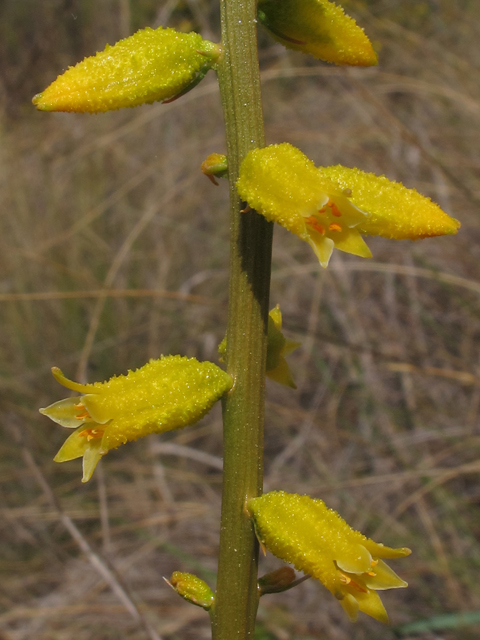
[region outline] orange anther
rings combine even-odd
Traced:
[[[103,431],[99,429],[86,429],[79,433],[79,437],[86,437],[88,442],[89,441],[95,439],[101,438],[103,435]]]
[[[315,230],[321,234],[323,235],[325,234],[325,230],[324,226],[321,225],[314,216],[311,216],[307,218],[306,217],[305,222]]]
[[[328,208],[330,208],[332,215],[336,217],[341,217],[342,214],[335,203],[331,200],[329,199],[326,205],[319,209],[318,213],[325,213],[328,206]]]
[[[337,206],[336,207],[335,203],[329,201],[329,205],[331,209],[332,213],[333,216],[337,217],[341,217],[342,214],[341,213]]]
[[[78,402],[80,403],[74,405],[75,409],[79,412],[75,417],[75,419],[84,421],[87,419],[91,419],[91,417],[87,410],[82,402]]]
[[[342,226],[337,223],[331,223],[329,226],[329,230],[332,231],[338,231],[338,232],[342,231]]]
[[[352,579],[348,576],[344,574],[341,573],[339,578],[341,583],[349,585],[352,581]]]
[[[371,566],[374,567],[378,565],[379,560],[375,560],[373,558],[371,561]]]
[[[324,213],[326,212],[326,208],[329,207],[331,208],[333,206],[333,202],[329,199],[325,205],[320,209],[319,208],[319,213]]]
[[[375,577],[377,574],[375,572],[371,571],[370,572],[366,572],[366,574],[372,577]]]

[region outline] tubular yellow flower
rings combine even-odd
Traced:
[[[284,357],[302,345],[301,343],[288,340],[284,336],[282,332],[282,316],[279,305],[269,312],[268,327],[268,338],[267,355],[266,374],[270,379],[295,389],[296,387],[286,360]]]
[[[220,48],[195,33],[180,33],[171,28],[146,28],[120,41],[113,46],[107,45],[105,50],[85,59],[61,75],[44,91],[32,99],[38,110],[51,111],[86,112],[95,113],[174,99],[185,93],[199,82],[218,59]]]
[[[388,623],[388,616],[377,591],[408,586],[382,559],[404,557],[412,552],[406,548],[394,549],[375,542],[352,528],[334,511],[328,508],[323,501],[300,495],[274,491],[248,501],[247,507],[253,518],[256,532],[261,543],[276,556],[318,579],[339,601],[350,620],[355,621],[359,610],[384,623]]]
[[[266,366],[266,376],[275,381],[286,386],[296,389],[290,370],[284,357],[302,345],[301,343],[288,340],[284,336],[282,332],[282,316],[279,305],[278,305],[269,312],[268,325],[268,336]],[[226,336],[219,345],[218,350],[220,357],[220,362],[224,361],[223,357],[226,353],[227,347],[227,341]]]
[[[68,380],[58,368],[53,368],[52,372],[56,380],[65,387],[85,395],[59,401],[39,411],[57,423],[75,430],[65,442],[55,457],[55,462],[63,462],[83,457],[83,483],[90,479],[100,458],[110,450],[128,442],[153,433],[160,433],[184,427],[193,424],[206,414],[220,397],[232,387],[232,378],[212,362],[199,362],[194,358],[177,356],[161,356],[159,360],[152,360],[141,368],[102,382],[84,385]]]
[[[298,50],[322,60],[340,65],[367,66],[376,65],[378,61],[369,39],[352,18],[345,14],[342,8],[327,0],[258,0],[258,19],[270,32],[273,37],[287,48]]]
[[[339,166],[318,168],[298,149],[287,143],[250,151],[241,165],[237,187],[240,197],[268,220],[278,223],[311,245],[323,267],[327,266],[334,248],[362,257],[371,257],[371,253],[360,234],[379,235],[387,238],[415,240],[433,236],[457,233],[460,223],[441,210],[436,204],[413,189],[408,189],[401,184],[389,180],[385,177]]]

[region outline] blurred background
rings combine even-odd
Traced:
[[[228,266],[228,190],[225,181],[216,188],[199,172],[200,163],[210,152],[225,152],[222,116],[215,76],[211,71],[197,89],[176,102],[95,116],[37,113],[30,100],[68,66],[144,26],[171,26],[219,40],[218,0],[0,0],[0,524],[0,640],[208,639],[210,633],[207,613],[182,601],[161,579],[175,570],[195,572],[214,586],[219,528],[221,477],[221,414],[218,405],[196,428],[151,437],[109,453],[88,485],[81,485],[81,461],[57,465],[51,460],[67,434],[37,412],[66,394],[50,375],[51,365],[60,366],[68,377],[93,382],[141,365],[160,354],[178,353],[214,360],[226,326]],[[364,616],[351,626],[337,602],[313,579],[289,592],[262,598],[256,640],[474,639],[480,632],[480,491],[478,481],[480,470],[480,145],[480,6],[475,0],[369,0],[340,2],[365,29],[380,54],[379,67],[361,70],[337,68],[286,50],[259,31],[267,143],[290,141],[320,165],[339,163],[386,175],[430,196],[463,224],[458,236],[414,242],[368,239],[375,258],[366,261],[335,251],[329,270],[321,270],[310,248],[280,228],[275,229],[271,305],[281,304],[286,336],[303,344],[288,360],[299,388],[295,391],[267,382],[265,487],[321,497],[353,526],[388,545],[412,547],[412,557],[391,564],[411,586],[382,596],[393,624],[387,628]],[[282,565],[270,554],[261,560],[262,573]]]

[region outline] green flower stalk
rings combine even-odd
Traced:
[[[372,257],[370,250],[362,238],[362,234],[377,235],[392,239],[405,239],[416,240],[428,237],[457,233],[460,223],[441,210],[439,206],[413,189],[408,189],[401,184],[373,174],[341,166],[317,167],[298,149],[287,143],[251,150],[241,165],[237,188],[240,196],[253,209],[270,221],[276,222],[310,244],[323,267],[327,267],[334,248],[365,258]]]
[[[85,59],[61,75],[44,91],[32,99],[38,110],[49,111],[87,112],[97,113],[161,101],[170,101],[182,95],[195,86],[215,64],[220,54],[219,46],[204,39],[196,33],[180,33],[170,28],[146,28],[118,42],[113,46],[107,45],[105,50]]]
[[[354,19],[345,14],[342,8],[327,0],[258,0],[258,19],[276,40],[288,48],[300,51],[322,60],[340,65],[365,66],[377,65],[378,61],[370,41],[361,27],[357,25]]]
[[[55,379],[66,388],[82,393],[82,396],[61,400],[39,411],[65,428],[76,429],[67,439],[55,457],[55,462],[63,462],[83,457],[83,482],[88,482],[98,462],[109,450],[152,433],[161,433],[194,424],[208,412],[216,401],[232,387],[232,378],[212,362],[199,362],[194,358],[177,356],[163,356],[157,360],[152,360],[141,368],[102,382],[84,385],[68,380],[58,368],[51,369]]]
[[[377,591],[408,586],[383,560],[407,556],[412,552],[406,548],[394,549],[375,542],[352,528],[334,511],[328,508],[323,501],[300,495],[274,491],[248,501],[247,508],[253,518],[257,536],[261,544],[282,560],[294,565],[296,569],[312,575],[321,582],[339,601],[350,620],[356,621],[359,610],[384,623],[388,623],[388,616]]]

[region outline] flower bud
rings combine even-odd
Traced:
[[[345,14],[342,8],[327,0],[258,0],[258,19],[270,32],[273,37],[287,48],[297,50],[322,60],[340,65],[367,66],[376,65],[378,61],[369,39],[352,18]]]
[[[273,593],[279,593],[287,590],[296,584],[296,575],[294,570],[290,567],[285,566],[268,573],[258,579],[258,587],[261,596]]]
[[[187,601],[203,608],[208,611],[214,603],[215,597],[209,586],[203,580],[192,574],[175,571],[172,575],[170,580],[164,579],[177,593]]]
[[[61,75],[44,91],[32,99],[38,110],[50,111],[88,112],[95,113],[152,103],[156,101],[170,101],[182,95],[198,83],[215,63],[220,53],[219,47],[195,33],[179,33],[173,29],[160,27],[156,29],[146,28],[112,46],[107,45],[105,50],[85,59]]]
[[[212,153],[204,160],[201,166],[202,172],[210,179],[213,184],[218,185],[216,178],[226,178],[228,175],[228,165],[227,158],[225,155],[217,153]]]

